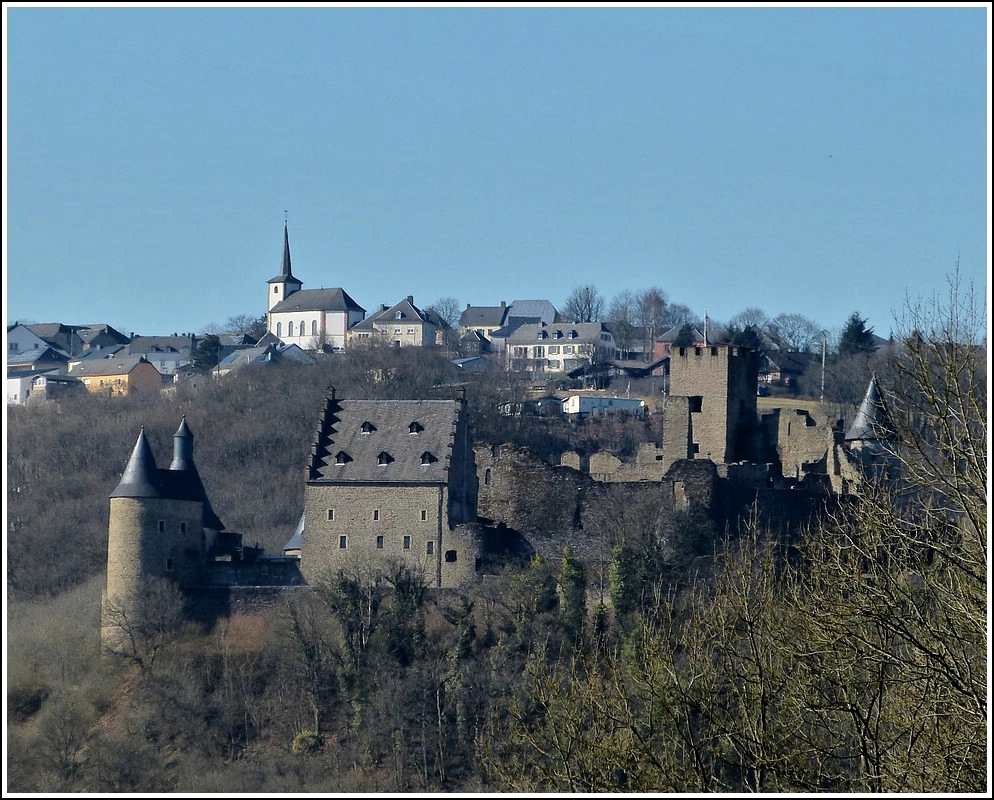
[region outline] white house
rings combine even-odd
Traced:
[[[572,395],[563,400],[563,412],[572,417],[584,418],[592,415],[596,416],[621,412],[627,413],[637,417],[644,416],[646,408],[645,402],[637,399],[583,395]]]
[[[505,347],[508,366],[511,370],[540,373],[564,373],[602,361],[615,359],[616,347],[613,335],[603,323],[596,322],[586,323],[567,322],[550,324],[540,322],[520,325],[507,339]]]

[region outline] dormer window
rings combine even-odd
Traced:
[[[558,339],[562,338],[563,335],[561,330],[556,330],[554,338]]]
[[[421,424],[414,420],[409,426],[409,430],[410,434],[414,435],[418,434],[425,429]]]
[[[383,466],[387,465],[395,460],[390,454],[385,451],[381,451],[377,457],[378,465]]]
[[[403,313],[402,311],[398,311],[396,312],[395,313],[395,320],[399,320],[403,318]]]
[[[425,451],[421,456],[421,465],[424,466],[432,464],[438,460],[431,452]]]
[[[368,421],[363,421],[361,428],[361,432],[364,436],[370,434],[376,430],[376,428],[373,424]]]
[[[544,330],[539,330],[537,333],[537,338],[540,339],[545,339],[547,336],[547,332]]]
[[[335,457],[335,463],[338,467],[344,465],[353,460],[351,456],[344,451],[339,451]]]
[[[577,338],[578,334],[576,330],[571,330],[568,335],[568,338],[572,339]]]

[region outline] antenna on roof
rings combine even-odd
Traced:
[[[285,220],[285,224],[287,223],[288,219],[288,213],[286,209],[284,209]]]

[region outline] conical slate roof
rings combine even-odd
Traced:
[[[872,376],[863,400],[845,437],[845,441],[866,440],[877,440],[883,438],[883,432],[886,421],[886,413],[875,376]]]
[[[118,485],[110,496],[118,497],[153,498],[162,496],[163,486],[148,442],[142,426],[137,441],[121,479]]]
[[[289,282],[302,285],[302,283],[299,279],[292,275],[291,266],[291,261],[287,226],[285,223],[284,232],[284,242],[281,260],[281,267],[280,274],[269,280],[268,283],[274,283]]]

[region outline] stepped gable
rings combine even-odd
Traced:
[[[327,482],[391,482],[442,483],[446,481],[458,416],[458,402],[453,400],[356,400],[338,401],[332,389],[324,407],[311,451],[308,480]]]

